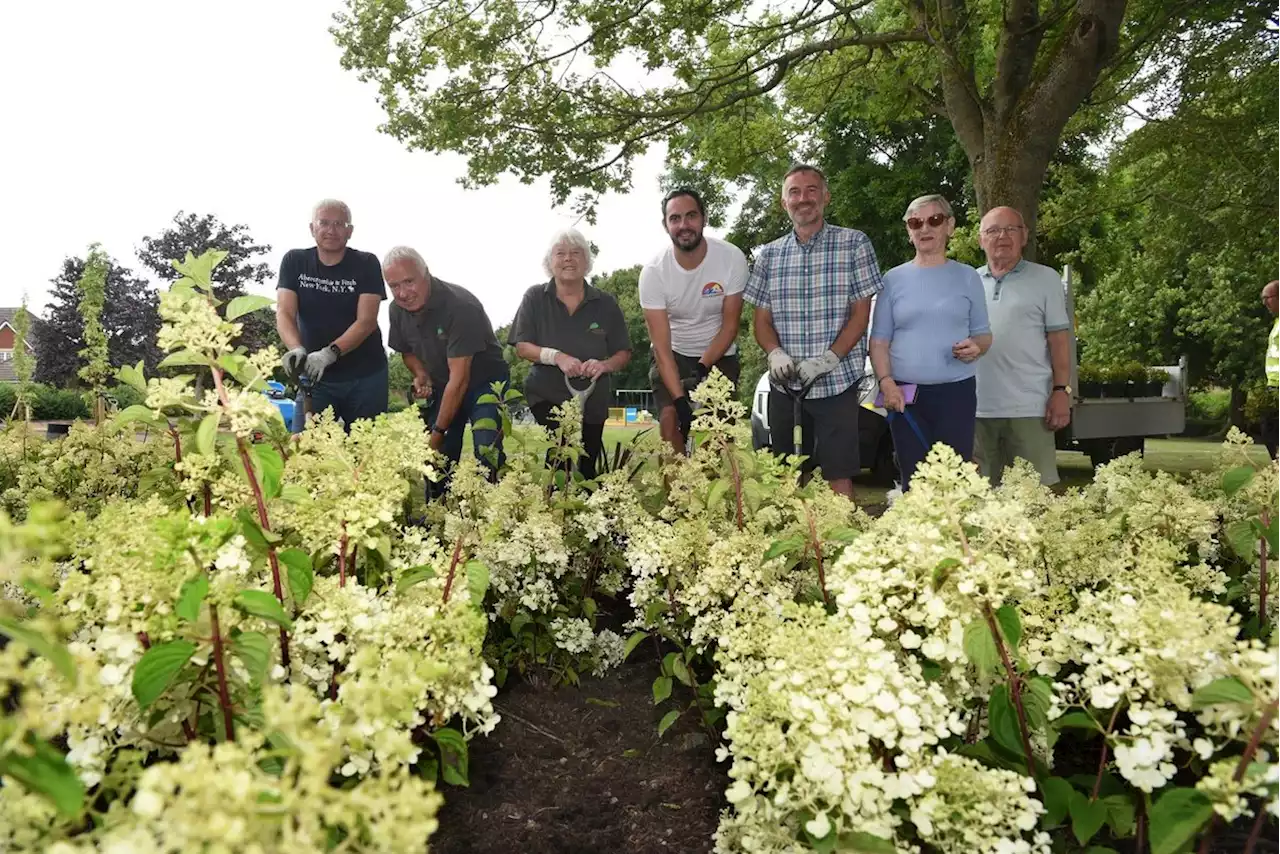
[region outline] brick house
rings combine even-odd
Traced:
[[[0,383],[12,383],[17,381],[13,364],[13,351],[16,335],[14,327],[14,320],[19,310],[19,307],[0,307]],[[33,313],[30,317],[30,329],[28,333],[27,348],[28,353],[35,354],[35,348],[33,340],[36,327],[42,322]]]

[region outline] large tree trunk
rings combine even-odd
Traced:
[[[1047,167],[1067,122],[1085,100],[1115,52],[1127,0],[1078,0],[1062,37],[1039,56],[1044,31],[1037,0],[1007,0],[1003,5],[1005,16],[997,50],[997,74],[989,91],[979,91],[973,69],[963,63],[964,52],[950,48],[973,24],[964,0],[939,0],[935,17],[924,3],[917,6],[917,17],[943,45],[942,86],[946,112],[970,161],[980,214],[1000,204],[1015,207],[1023,214],[1030,231],[1026,255],[1035,258],[1038,200]]]

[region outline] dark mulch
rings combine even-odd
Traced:
[[[433,854],[520,852],[527,854],[645,854],[652,852],[710,852],[726,785],[725,766],[717,765],[707,739],[688,712],[659,740],[656,725],[671,705],[654,706],[650,687],[659,670],[651,645],[645,644],[621,667],[600,680],[584,676],[581,686],[543,690],[513,678],[494,702],[503,719],[491,736],[474,739],[470,746],[470,788],[445,787],[446,804],[439,815],[440,827],[430,842]]]

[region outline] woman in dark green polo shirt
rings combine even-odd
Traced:
[[[584,455],[579,466],[584,477],[595,478],[597,460],[603,453],[603,428],[608,415],[609,381],[605,375],[622,369],[631,358],[631,345],[624,316],[613,296],[585,283],[594,260],[587,240],[575,229],[562,230],[553,237],[542,264],[550,280],[527,290],[507,338],[519,357],[534,363],[523,390],[536,421],[551,431],[557,426],[550,410],[571,398],[566,378],[578,389],[586,389],[592,379],[598,383],[584,403],[583,434]]]

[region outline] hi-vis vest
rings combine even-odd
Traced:
[[[1273,324],[1269,338],[1265,361],[1265,368],[1268,385],[1272,387],[1280,387],[1280,317]]]

